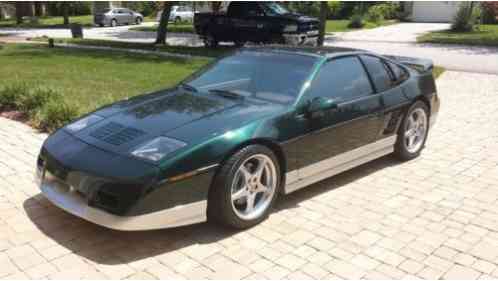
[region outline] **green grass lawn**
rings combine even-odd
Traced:
[[[215,49],[202,47],[180,46],[159,45],[155,45],[147,43],[128,42],[94,39],[76,39],[58,38],[54,38],[55,43],[65,43],[90,46],[100,46],[129,49],[155,50],[178,54],[209,57],[218,57],[226,53],[235,49],[235,47],[229,46],[219,46]],[[33,41],[46,42],[48,39],[44,37],[30,39]]]
[[[454,32],[449,30],[432,32],[422,35],[417,38],[417,41],[423,43],[437,43],[456,44],[473,45],[494,46],[498,46],[498,25],[480,25],[476,30],[469,32]]]
[[[383,26],[394,24],[399,22],[395,20],[384,20],[377,23],[367,22],[365,22],[365,24],[363,28],[352,28],[348,27],[350,21],[348,20],[328,20],[326,24],[326,32],[344,32],[357,30],[362,29],[370,29],[382,26]]]
[[[210,59],[187,59],[167,58],[151,55],[133,54],[122,52],[99,51],[62,48],[50,49],[43,45],[19,44],[6,44],[0,51],[0,79],[2,86],[23,82],[27,83],[32,87],[46,87],[56,90],[62,94],[65,101],[77,107],[80,114],[85,113],[106,104],[129,97],[172,86],[207,63]]]
[[[192,23],[183,23],[179,24],[169,23],[168,26],[168,31],[170,32],[185,33],[194,33],[195,31],[193,26]],[[155,26],[143,26],[133,27],[129,29],[131,30],[138,31],[153,32],[157,32],[157,25],[153,25]]]

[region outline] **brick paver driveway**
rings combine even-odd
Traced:
[[[7,278],[173,278],[381,278],[401,278],[405,277],[469,279],[491,277],[498,278],[498,76],[447,72],[438,81],[443,106],[437,124],[433,129],[426,149],[421,157],[411,162],[400,163],[388,157],[380,159],[286,197],[278,203],[277,209],[266,222],[247,231],[235,232],[207,224],[148,232],[117,232],[93,225],[53,207],[39,192],[32,179],[35,156],[44,137],[35,133],[25,125],[0,118],[0,278]]]

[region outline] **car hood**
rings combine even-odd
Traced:
[[[288,14],[277,16],[283,19],[295,21],[298,23],[318,23],[319,21],[317,18],[311,17],[296,13],[288,13]]]
[[[243,100],[225,98],[203,94],[178,91],[164,92],[117,103],[94,113],[105,118],[94,125],[77,132],[75,136],[86,143],[93,145],[107,151],[123,154],[127,154],[139,145],[157,136],[165,136],[176,138],[189,144],[193,144],[201,139],[198,134],[207,135],[238,126],[260,118],[277,110],[282,107],[266,103],[251,102]],[[185,134],[177,135],[182,127],[199,127],[192,124],[203,124],[195,133],[190,136]]]

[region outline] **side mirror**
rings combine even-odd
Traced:
[[[313,114],[314,113],[320,112],[328,110],[337,109],[338,105],[334,99],[328,99],[321,97],[316,97],[309,102],[308,111],[308,112]]]

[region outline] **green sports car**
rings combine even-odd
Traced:
[[[265,219],[279,195],[289,193],[369,161],[391,153],[403,160],[416,158],[424,147],[430,127],[436,119],[439,103],[430,60],[401,57],[387,57],[360,50],[336,48],[295,48],[269,46],[242,48],[211,63],[173,88],[118,102],[95,111],[56,131],[44,143],[37,162],[37,176],[42,192],[51,202],[70,213],[97,224],[120,230],[141,230],[173,227],[213,220],[235,228],[249,228]]]

